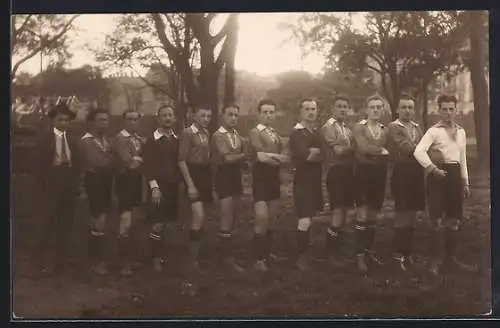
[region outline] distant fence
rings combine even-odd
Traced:
[[[12,160],[12,171],[18,173],[28,173],[30,170],[29,166],[32,165],[33,151],[33,147],[36,136],[41,132],[49,128],[49,122],[45,117],[42,121],[39,116],[32,115],[22,119],[26,127],[18,127],[15,123],[15,117],[12,118],[11,140],[12,150],[11,158]],[[295,123],[294,119],[286,115],[278,117],[275,127],[278,132],[284,136],[288,136],[291,132]],[[238,125],[238,129],[241,135],[246,137],[251,129],[257,124],[257,118],[255,115],[241,116]],[[140,123],[139,132],[144,135],[149,135],[156,127],[156,118],[153,116],[145,116]],[[461,115],[458,120],[466,130],[469,138],[474,138],[474,125],[472,115]],[[110,124],[110,133],[113,135],[119,132],[122,126],[122,120],[121,116],[112,116]],[[84,121],[74,121],[71,126],[71,130],[77,135],[84,135],[86,127]],[[429,125],[434,124],[438,119],[438,115],[429,115]],[[349,117],[349,122],[354,123],[360,118],[356,115]],[[383,118],[383,122],[389,122],[391,118],[387,116]]]

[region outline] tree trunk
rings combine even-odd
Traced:
[[[235,59],[237,44],[238,31],[237,27],[228,34],[226,42],[229,42],[229,50],[225,65],[225,82],[224,101],[224,105],[228,105],[235,102],[236,98],[235,93]]]
[[[474,121],[477,146],[477,157],[478,167],[485,172],[489,170],[490,158],[490,139],[489,108],[487,84],[485,76],[485,70],[483,40],[487,32],[483,25],[483,17],[484,13],[480,11],[471,11],[469,14],[470,21],[469,22],[470,44],[471,50],[469,67],[471,74],[471,80],[473,93],[474,109]]]

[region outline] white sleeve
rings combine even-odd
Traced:
[[[422,167],[427,168],[428,168],[433,165],[433,164],[427,152],[433,143],[432,129],[429,129],[424,135],[420,141],[417,145],[413,154],[414,154],[415,159],[419,162]]]
[[[466,137],[465,131],[461,130],[463,131],[463,144],[460,151],[460,158],[461,176],[463,181],[465,185],[469,185],[469,181],[467,164],[466,151],[467,138]]]

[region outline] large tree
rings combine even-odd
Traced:
[[[68,43],[67,32],[74,27],[74,22],[78,15],[40,14],[29,14],[27,15],[12,15],[11,22],[11,56],[13,59],[12,64],[11,79],[13,79],[21,65],[30,59],[41,53],[50,57],[56,57],[58,62],[63,62],[72,55],[67,52]]]
[[[189,107],[204,105],[210,107],[217,113],[219,108],[218,93],[218,82],[220,73],[226,61],[229,70],[234,70],[234,66],[231,62],[235,54],[237,38],[237,14],[230,14],[221,28],[214,34],[213,25],[219,14],[209,13],[180,13],[178,14],[131,14],[123,15],[116,31],[107,38],[107,45],[104,51],[100,51],[98,58],[103,62],[120,64],[118,66],[133,68],[135,63],[139,63],[143,68],[151,68],[152,63],[164,70],[165,75],[169,77],[167,84],[159,85],[141,74],[141,78],[152,87],[168,96],[175,105],[185,111]],[[213,132],[218,125],[218,115],[214,115],[210,128]],[[231,74],[227,74],[229,83],[234,83],[231,78]],[[228,86],[229,93],[232,87]],[[186,99],[188,104],[183,104]]]
[[[464,26],[468,27],[468,43],[470,47],[469,53],[465,57],[465,62],[470,71],[474,105],[474,116],[475,134],[477,143],[478,163],[483,172],[489,172],[490,154],[490,113],[488,85],[486,75],[489,69],[489,63],[488,20],[488,16],[487,12],[481,11],[471,11],[463,14],[463,21]]]
[[[388,100],[393,116],[396,117],[396,111],[399,94],[419,84],[426,87],[432,81],[432,77],[445,67],[453,66],[456,62],[458,56],[452,50],[457,48],[452,46],[460,41],[461,27],[454,18],[457,12],[370,12],[361,14],[364,19],[363,29],[358,29],[354,27],[352,15],[343,16],[338,14],[306,14],[301,18],[302,24],[301,31],[295,33],[301,38],[303,44],[312,44],[312,48],[319,49],[325,54],[328,66],[337,68],[347,72],[353,72],[358,73],[367,68],[374,72],[378,75],[382,93]]]

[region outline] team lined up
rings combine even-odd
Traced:
[[[273,127],[277,115],[275,102],[264,100],[258,104],[259,124],[250,131],[248,143],[236,131],[239,109],[235,104],[223,108],[221,127],[211,136],[207,129],[213,112],[202,106],[194,109],[194,123],[178,135],[174,130],[176,119],[174,107],[163,106],[157,110],[158,128],[146,139],[136,133],[141,114],[130,109],[124,113],[124,127],[112,141],[106,134],[109,123],[109,112],[99,109],[91,111],[87,118],[89,130],[78,143],[65,132],[74,114],[64,105],[57,106],[48,113],[54,127],[39,143],[36,177],[43,191],[45,228],[37,250],[46,250],[51,237],[57,236],[56,267],[64,267],[73,217],[79,176],[82,171],[91,215],[88,247],[93,271],[102,274],[107,273],[104,241],[114,178],[120,216],[119,241],[119,257],[122,275],[132,274],[130,254],[132,247],[129,236],[134,209],[140,206],[143,175],[148,183],[147,216],[151,223],[149,238],[153,269],[160,272],[164,264],[163,233],[165,223],[178,219],[179,184],[184,182],[191,204],[191,216],[189,238],[189,268],[192,273],[199,270],[198,258],[205,217],[205,205],[214,201],[214,193],[220,205],[220,254],[227,268],[239,272],[245,271],[232,256],[232,232],[236,208],[235,203],[243,193],[241,167],[251,162],[255,220],[253,246],[255,257],[254,271],[267,271],[269,262],[276,257],[272,254],[273,234],[280,211],[280,167],[290,162],[294,164],[293,193],[297,221],[297,268],[304,271],[310,270],[309,253],[309,232],[313,217],[323,208],[322,181],[322,167],[325,162],[328,168],[326,183],[333,222],[326,232],[325,249],[329,262],[335,267],[351,262],[340,253],[347,211],[356,208],[356,265],[359,271],[366,272],[372,263],[382,264],[374,249],[376,219],[384,201],[388,163],[393,163],[391,189],[395,204],[394,234],[393,238],[394,258],[403,270],[408,270],[413,262],[411,258],[415,220],[426,207],[425,178],[427,182],[427,210],[435,228],[429,246],[434,254],[431,271],[437,275],[443,264],[454,264],[462,268],[470,268],[455,257],[457,233],[462,216],[462,201],[469,195],[465,131],[455,123],[456,98],[444,95],[438,99],[441,120],[424,134],[412,118],[416,101],[407,95],[401,95],[398,107],[399,118],[385,127],[380,121],[384,108],[384,99],[378,95],[367,98],[364,105],[366,117],[350,128],[346,122],[350,101],[346,96],[338,95],[333,99],[332,115],[319,130],[315,126],[318,114],[317,102],[305,98],[300,104],[300,120],[294,127],[287,145]]]

